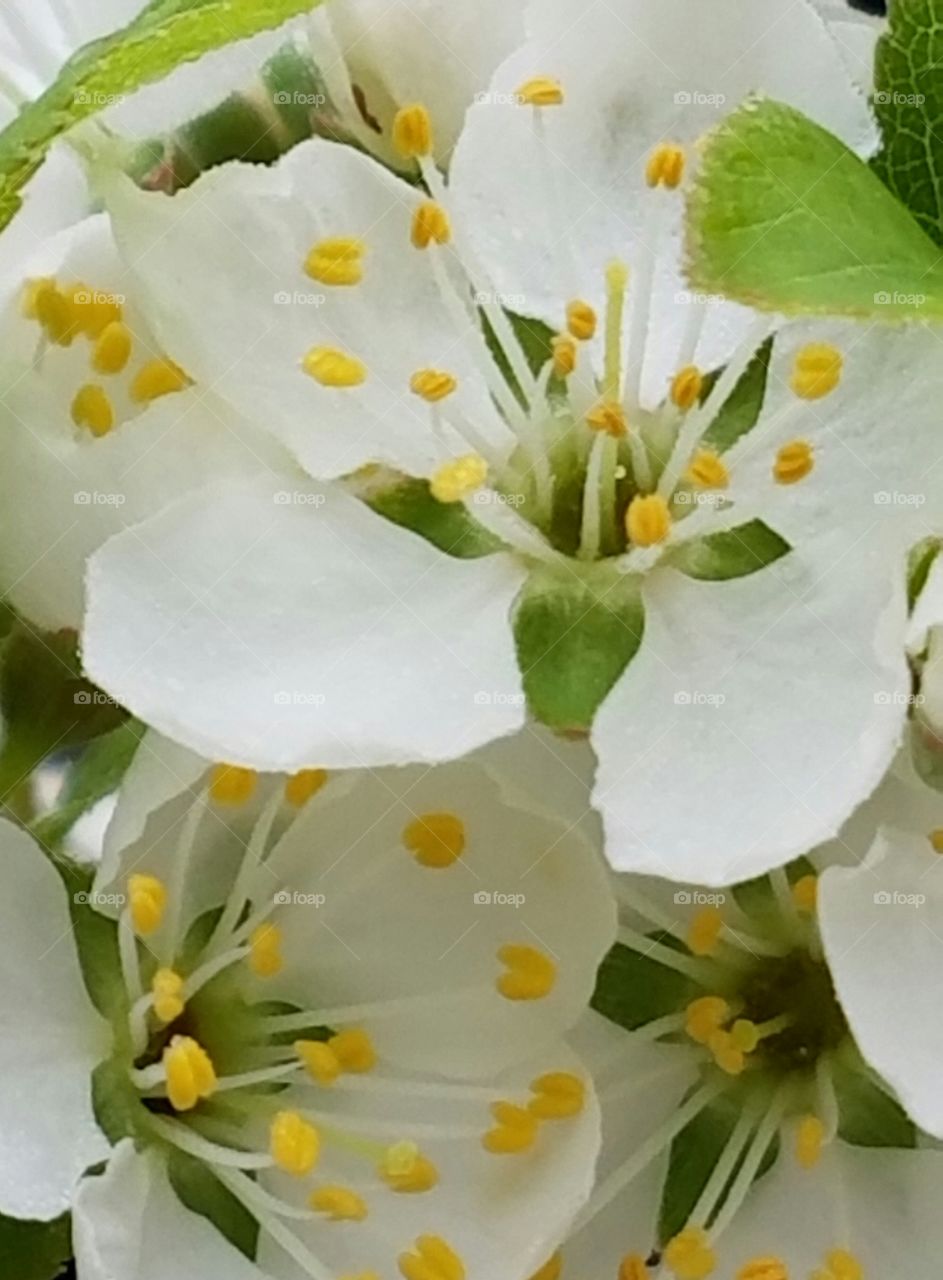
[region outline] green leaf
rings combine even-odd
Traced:
[[[874,173],[839,140],[792,108],[776,102],[752,100],[725,119],[705,142],[700,170],[688,198],[686,243],[689,274],[693,287],[708,293],[721,293],[763,311],[854,316],[893,322],[916,318],[943,320],[943,263],[933,241]]]
[[[734,529],[708,535],[684,544],[671,557],[674,566],[691,577],[702,580],[724,580],[746,576],[768,566],[790,551],[790,545],[778,534],[758,518]]]
[[[738,440],[755,426],[764,402],[773,342],[771,337],[760,348],[742,375],[726,401],[702,437],[702,444],[721,453],[731,449]],[[706,379],[702,397],[706,398],[720,374],[720,369]]]
[[[315,7],[320,0],[155,0],[138,17],[120,31],[82,48],[67,62],[52,86],[34,102],[27,105],[0,136],[0,230],[10,221],[22,203],[21,190],[40,167],[50,146],[62,133],[114,101],[164,77],[180,65],[220,47],[275,27]]]
[[[37,838],[47,846],[58,846],[78,819],[100,800],[116,790],[132,760],[144,729],[137,721],[130,720],[110,732],[102,735],[86,746],[77,762],[72,766],[62,795],[55,810],[34,824],[33,831]]]
[[[588,729],[596,711],[635,654],[641,641],[645,616],[637,583],[603,563],[561,569],[543,565],[532,571],[519,598],[513,622],[518,660],[529,705],[535,716],[551,727],[561,729]]]
[[[616,944],[604,959],[598,973],[596,988],[591,1001],[592,1008],[614,1023],[628,1030],[633,1030],[651,1021],[682,1010],[701,993],[697,984],[679,972],[622,944]],[[668,945],[672,940],[666,936],[658,939]]]
[[[874,108],[882,131],[882,149],[872,163],[875,170],[937,244],[943,244],[943,139],[939,127],[943,114],[943,77],[939,74],[943,59],[943,0],[900,0],[890,6],[887,27],[876,48]]]
[[[840,1109],[839,1137],[850,1144],[867,1147],[885,1147],[912,1148],[917,1144],[917,1130],[900,1105],[867,1074],[867,1068],[861,1062],[834,1062],[833,1067],[833,1078]]]
[[[202,1162],[178,1150],[172,1150],[169,1157],[168,1168],[171,1183],[179,1198],[188,1209],[205,1217],[238,1249],[248,1258],[254,1259],[258,1240],[258,1223],[243,1205],[218,1180]]]
[[[433,498],[427,481],[397,476],[389,483],[379,487],[369,482],[366,490],[361,490],[361,495],[373,509],[394,523],[417,533],[444,552],[458,558],[476,558],[491,554],[503,548],[501,541],[472,518],[462,503],[442,503]]]
[[[908,573],[907,580],[908,608],[912,611],[928,580],[933,564],[943,547],[940,539],[935,537],[927,537],[911,550],[908,559]]]
[[[65,1215],[50,1222],[25,1221],[0,1216],[0,1275],[15,1280],[50,1280],[59,1275],[71,1255],[71,1228],[69,1215]]]

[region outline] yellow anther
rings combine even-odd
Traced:
[[[305,260],[304,269],[309,277],[321,283],[337,286],[348,286],[358,284],[363,279],[363,261],[367,245],[356,237],[335,237],[323,240],[313,246]]]
[[[628,421],[624,408],[617,400],[600,400],[586,415],[585,421],[590,428],[598,432],[603,432],[616,439],[624,438],[628,433]]]
[[[215,1091],[217,1084],[217,1076],[210,1057],[197,1041],[188,1036],[174,1036],[163,1052],[162,1059],[166,1077],[167,1096],[172,1107],[178,1112],[191,1110],[202,1100],[209,1098]]]
[[[431,244],[448,244],[451,239],[451,223],[447,212],[442,205],[434,201],[425,201],[414,210],[411,232],[411,241],[415,248],[424,249]]]
[[[42,296],[56,289],[56,282],[51,276],[26,280],[23,286],[21,297],[21,313],[25,319],[34,320],[39,320],[39,301]]]
[[[420,1194],[433,1189],[439,1181],[439,1175],[436,1166],[420,1152],[414,1142],[404,1141],[389,1147],[378,1170],[380,1176],[390,1189],[398,1193],[409,1194]]]
[[[316,1189],[309,1197],[309,1207],[316,1212],[322,1214],[334,1221],[363,1221],[368,1215],[367,1205],[363,1197],[351,1189],[336,1185],[326,1185]]]
[[[436,403],[446,398],[457,390],[458,382],[457,378],[448,372],[429,368],[419,370],[413,374],[410,380],[410,389],[414,394],[430,403]]]
[[[564,103],[564,91],[559,81],[551,77],[539,76],[530,79],[521,84],[516,91],[516,96],[520,104],[537,107],[558,106]]]
[[[734,1044],[731,1033],[723,1030],[717,1030],[711,1036],[708,1042],[708,1046],[718,1067],[728,1075],[735,1076],[742,1074],[746,1066],[746,1054]]]
[[[661,543],[669,536],[672,526],[672,519],[667,502],[659,494],[636,495],[629,504],[625,518],[626,531],[629,540],[635,547],[648,547]]]
[[[254,794],[258,781],[258,775],[254,770],[227,764],[220,764],[214,768],[210,782],[210,797],[215,803],[230,806],[240,806],[248,802]]]
[[[553,364],[553,371],[559,377],[567,377],[573,373],[576,367],[578,350],[575,339],[568,333],[555,335],[551,341]]]
[[[402,842],[423,867],[440,869],[452,866],[461,857],[466,845],[465,827],[461,819],[454,814],[446,812],[432,813],[422,815],[407,825],[402,832]]]
[[[741,1267],[736,1274],[736,1280],[790,1280],[787,1267],[779,1258],[767,1256],[754,1258]]]
[[[288,778],[285,784],[284,793],[286,802],[299,809],[318,793],[326,784],[329,778],[329,773],[323,769],[305,769]]]
[[[294,1050],[302,1060],[311,1078],[321,1085],[328,1087],[336,1082],[342,1072],[342,1067],[337,1055],[328,1043],[320,1041],[300,1040],[294,1043]]]
[[[370,1036],[363,1029],[350,1029],[338,1033],[329,1039],[328,1044],[335,1054],[344,1071],[357,1074],[368,1073],[377,1063],[377,1053]]]
[[[158,1020],[165,1024],[171,1023],[183,1013],[185,1006],[183,996],[184,978],[171,968],[159,968],[154,975],[151,985],[154,1013]]]
[[[725,464],[716,452],[708,449],[698,449],[684,474],[684,480],[694,487],[704,489],[727,489],[729,482],[729,472]]]
[[[572,337],[580,341],[588,341],[594,337],[597,329],[598,320],[595,310],[587,302],[576,299],[567,304],[566,313],[567,330]]]
[[[530,1110],[506,1101],[492,1103],[491,1112],[496,1124],[482,1136],[482,1147],[491,1154],[517,1154],[532,1148],[537,1138],[539,1130],[539,1120]]]
[[[558,1251],[540,1268],[528,1278],[531,1280],[559,1280],[562,1274],[563,1266],[562,1254]]]
[[[532,946],[517,944],[506,944],[500,948],[497,954],[501,963],[506,966],[506,972],[499,977],[496,984],[499,993],[509,1000],[526,1001],[541,999],[550,994],[556,984],[557,966],[552,959]]]
[[[133,378],[129,391],[130,398],[136,403],[148,404],[162,397],[182,391],[191,385],[191,381],[185,372],[175,363],[168,358],[151,360],[141,368]]]
[[[116,320],[108,324],[95,341],[92,356],[92,368],[101,375],[114,375],[123,371],[131,357],[133,346],[133,339],[131,331],[123,322]]]
[[[714,1272],[716,1265],[716,1258],[705,1229],[698,1227],[688,1227],[683,1230],[670,1241],[664,1249],[663,1261],[679,1280],[704,1280]]]
[[[820,1161],[825,1141],[825,1128],[823,1123],[816,1115],[807,1115],[802,1118],[798,1127],[796,1137],[796,1158],[803,1169],[809,1170],[815,1167]]]
[[[681,369],[674,377],[670,391],[670,397],[673,404],[684,411],[688,411],[699,401],[704,385],[704,379],[700,370],[695,365],[689,365]]]
[[[649,1280],[649,1272],[643,1257],[637,1253],[624,1256],[620,1261],[616,1280]]]
[[[150,935],[158,929],[163,919],[167,901],[167,891],[162,881],[154,876],[141,873],[134,873],[128,879],[128,893],[132,922],[136,933],[141,936]]]
[[[586,1095],[586,1087],[584,1081],[571,1073],[556,1072],[546,1074],[534,1080],[530,1086],[531,1092],[535,1095],[528,1104],[528,1111],[539,1120],[551,1120],[568,1118],[581,1113],[585,1107]]]
[[[109,397],[103,388],[95,384],[85,384],[79,390],[71,403],[71,416],[75,426],[87,428],[95,437],[103,437],[114,427],[116,419],[115,410]]]
[[[790,385],[796,396],[806,400],[818,400],[830,394],[839,384],[843,370],[843,355],[837,348],[829,344],[808,344],[798,352],[794,364]]]
[[[441,503],[448,504],[460,502],[484,485],[488,472],[487,462],[478,454],[469,454],[458,458],[442,466],[433,476],[430,481],[430,490],[434,498]]]
[[[732,1014],[728,1001],[719,996],[705,996],[692,1001],[685,1010],[685,1031],[695,1042],[706,1045],[714,1033],[723,1027]]]
[[[283,970],[284,962],[281,950],[282,932],[278,927],[270,922],[264,922],[255,929],[250,936],[248,961],[251,971],[260,978],[267,978],[275,976]]]
[[[320,1153],[320,1137],[317,1129],[296,1111],[282,1111],[275,1114],[270,1127],[270,1152],[275,1163],[281,1170],[298,1177],[306,1176],[317,1164]]]
[[[397,1261],[400,1272],[405,1280],[465,1280],[466,1271],[462,1260],[455,1252],[440,1236],[423,1235],[417,1238],[412,1252],[400,1254]]]
[[[806,441],[796,440],[782,446],[777,453],[773,468],[773,477],[778,484],[788,485],[798,483],[808,476],[814,468],[814,458],[812,446]]]
[[[349,388],[361,385],[367,380],[367,369],[363,362],[339,349],[325,346],[318,346],[311,349],[303,358],[302,365],[304,372],[321,385],[330,388]]]
[[[755,1051],[761,1039],[760,1031],[756,1023],[749,1019],[736,1019],[730,1030],[731,1042],[734,1048],[739,1050],[745,1054],[749,1054]]]
[[[414,103],[403,107],[397,112],[392,125],[392,142],[397,152],[405,159],[428,157],[433,149],[433,131],[430,115],[425,106],[419,103]]]
[[[123,314],[122,304],[114,296],[94,290],[84,283],[78,283],[66,290],[65,295],[71,307],[78,330],[91,340],[95,340],[113,323],[121,321]]]
[[[930,832],[928,838],[931,845],[935,853],[943,855],[943,828],[937,828]]]
[[[46,337],[50,342],[66,347],[70,346],[81,331],[81,326],[74,307],[67,295],[60,291],[53,280],[40,283],[32,294],[31,305]]]
[[[792,885],[791,891],[794,904],[799,911],[808,914],[814,913],[817,905],[818,891],[818,877],[814,874],[808,874],[801,878]]]
[[[646,168],[646,183],[652,188],[663,186],[669,189],[677,189],[683,180],[686,164],[685,152],[680,146],[666,143],[658,145],[651,153]]]
[[[829,1280],[864,1280],[864,1268],[856,1256],[844,1249],[836,1249],[829,1252],[826,1257],[826,1261],[829,1273]]]

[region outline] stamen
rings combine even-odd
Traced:
[[[792,897],[797,909],[806,914],[811,915],[815,913],[817,907],[818,891],[818,877],[814,874],[809,874],[796,881],[792,888]]]
[[[928,838],[932,848],[935,853],[943,855],[943,828],[937,828],[929,833]]]
[[[677,970],[700,984],[709,988],[715,985],[717,970],[716,966],[705,960],[682,954],[675,949],[660,943],[630,926],[621,925],[619,929],[618,937],[620,942],[637,952],[653,959],[663,966]]]
[[[445,812],[421,815],[405,827],[402,834],[402,842],[423,867],[440,869],[450,867],[462,856],[466,842],[464,823],[454,814]]]
[[[498,949],[498,958],[507,970],[498,979],[496,985],[500,994],[511,1001],[530,1001],[545,998],[554,988],[557,976],[557,967],[554,960],[530,945],[507,944]]]
[[[699,449],[695,454],[683,478],[688,483],[697,488],[704,489],[727,489],[729,482],[729,471],[717,453],[708,449]]]
[[[624,408],[617,400],[601,400],[586,415],[585,421],[594,431],[607,434],[614,439],[625,438],[628,434],[628,421]]]
[[[377,1053],[370,1036],[362,1029],[353,1028],[337,1033],[329,1039],[328,1044],[336,1056],[343,1070],[358,1074],[370,1072],[377,1063]]]
[[[249,966],[252,972],[261,979],[275,976],[283,970],[284,962],[281,951],[282,931],[270,922],[265,922],[255,929],[250,937]]]
[[[683,180],[686,164],[685,152],[679,145],[664,143],[657,146],[650,154],[646,169],[646,182],[651,189],[662,186],[672,190],[677,189]]]
[[[402,107],[396,114],[392,126],[392,143],[399,155],[405,159],[416,159],[430,155],[433,149],[433,134],[431,118],[427,109],[423,104],[417,103]]]
[[[413,215],[411,234],[411,240],[414,247],[425,250],[431,244],[443,245],[450,242],[452,233],[449,216],[444,206],[436,201],[428,200],[418,206]]]
[[[379,1175],[390,1189],[396,1192],[406,1194],[417,1194],[426,1192],[438,1185],[439,1177],[438,1171],[433,1163],[423,1155],[413,1142],[402,1142],[388,1148],[378,1169]]]
[[[531,1149],[535,1144],[539,1130],[539,1120],[530,1110],[505,1101],[499,1101],[491,1105],[491,1112],[497,1124],[482,1136],[482,1147],[491,1154],[517,1154]]]
[[[670,392],[670,397],[673,404],[680,409],[685,412],[692,408],[700,399],[704,384],[704,379],[700,370],[695,365],[688,365],[680,370],[673,379]]]
[[[736,1045],[730,1032],[722,1030],[716,1030],[708,1040],[708,1046],[713,1056],[715,1063],[724,1074],[735,1077],[743,1073],[746,1067],[746,1056],[743,1050]]]
[[[830,344],[808,344],[797,353],[790,384],[795,395],[804,400],[818,400],[828,395],[839,385],[843,370],[843,357],[840,351]]]
[[[79,427],[85,427],[97,438],[102,437],[113,429],[116,419],[115,410],[105,390],[96,384],[85,384],[79,390],[72,401],[71,416],[74,424]]]
[[[633,1253],[622,1258],[619,1264],[617,1280],[649,1280],[649,1272],[643,1257],[637,1253]]]
[[[133,339],[131,331],[123,322],[115,320],[108,324],[96,340],[92,355],[92,367],[98,373],[104,375],[115,375],[123,371],[131,357],[133,346]]]
[[[465,1280],[466,1271],[462,1260],[440,1236],[424,1235],[417,1238],[413,1251],[400,1254],[397,1261],[400,1272],[405,1280]]]
[[[307,1176],[318,1162],[321,1142],[318,1130],[296,1111],[280,1111],[273,1118],[270,1129],[270,1152],[277,1166],[285,1172],[298,1177]]]
[[[165,1024],[171,1023],[183,1013],[185,1006],[185,1001],[183,997],[184,978],[172,968],[160,968],[155,972],[151,987],[154,1013],[158,1020]]]
[[[322,346],[315,346],[305,355],[302,362],[303,371],[321,385],[332,388],[349,388],[361,385],[367,380],[367,368],[360,360],[337,348]]]
[[[211,778],[209,792],[211,799],[218,804],[228,806],[241,806],[251,799],[257,786],[258,776],[254,770],[226,764],[222,764],[215,767]]]
[[[430,490],[434,498],[441,503],[450,504],[462,501],[484,485],[488,474],[488,464],[479,454],[467,454],[441,467],[430,480]]]
[[[715,1032],[721,1029],[731,1016],[731,1006],[724,998],[717,996],[704,996],[692,1001],[685,1010],[685,1030],[688,1036],[697,1043],[707,1045]]]
[[[686,939],[689,950],[696,956],[710,956],[716,952],[724,925],[723,914],[717,906],[708,906],[698,911],[690,923]],[[638,545],[652,545],[644,542]],[[654,497],[647,501],[655,501]]]
[[[790,1280],[788,1271],[785,1264],[778,1258],[766,1256],[752,1259],[739,1269],[736,1275],[736,1280]]]
[[[553,371],[557,377],[565,378],[571,375],[576,368],[578,351],[576,341],[569,333],[555,335],[551,341],[551,346],[553,357]]]
[[[630,542],[637,547],[650,547],[665,541],[671,532],[672,519],[667,502],[660,494],[638,495],[631,500],[626,513],[626,531]]]
[[[315,1212],[325,1215],[333,1221],[363,1221],[368,1216],[368,1208],[364,1199],[354,1190],[336,1185],[326,1185],[315,1190],[309,1197],[309,1205]]]
[[[595,310],[586,302],[578,299],[570,302],[567,306],[566,310],[567,330],[572,337],[580,341],[589,341],[594,337],[597,329],[598,322]]]
[[[150,361],[138,371],[131,383],[129,394],[132,401],[141,404],[147,404],[165,396],[179,392],[191,385],[191,381],[187,374],[174,362],[168,358]]]
[[[665,1248],[663,1256],[664,1262],[679,1280],[704,1280],[713,1273],[716,1267],[716,1256],[712,1248],[706,1231],[701,1227],[688,1227],[669,1241]]]
[[[39,314],[40,300],[47,294],[56,289],[56,281],[51,277],[27,279],[24,283],[21,296],[21,315],[27,320],[39,320]]]
[[[778,1129],[790,1095],[791,1089],[788,1083],[779,1089],[760,1123],[721,1208],[711,1225],[711,1238],[716,1240],[735,1218],[749,1194],[756,1176]]]
[[[216,1073],[210,1057],[195,1039],[185,1036],[175,1036],[164,1050],[162,1060],[165,1073],[168,1099],[177,1112],[192,1110],[199,1101],[209,1098],[215,1091],[217,1083]]]
[[[328,1043],[320,1041],[300,1040],[294,1043],[294,1050],[302,1060],[308,1073],[313,1080],[322,1086],[329,1087],[335,1083],[342,1073],[342,1067],[337,1055]]]
[[[359,283],[363,277],[363,261],[366,250],[364,241],[355,237],[333,237],[321,241],[313,246],[305,260],[304,269],[307,275],[315,281],[332,286],[351,286]]]
[[[284,789],[284,797],[287,803],[296,808],[301,808],[325,786],[329,778],[329,773],[323,769],[306,769],[295,774],[286,781]]]
[[[825,1127],[822,1121],[816,1115],[807,1115],[801,1119],[796,1136],[796,1157],[801,1167],[806,1170],[810,1170],[817,1166],[820,1161],[825,1141]]]
[[[773,477],[777,483],[787,485],[798,483],[809,475],[814,467],[814,459],[812,447],[807,441],[796,440],[781,447],[777,453],[773,468]]]
[[[540,1120],[553,1120],[569,1118],[579,1114],[585,1109],[586,1089],[584,1082],[578,1077],[570,1073],[556,1072],[543,1075],[532,1082],[530,1088],[534,1095],[527,1108],[531,1115]]]
[[[37,319],[48,341],[60,346],[69,347],[80,331],[80,326],[73,307],[67,297],[59,290],[54,282],[40,282],[33,294],[30,305],[35,311]]]
[[[563,1264],[562,1255],[558,1250],[550,1259],[529,1278],[529,1280],[559,1280],[562,1274]]]
[[[162,922],[167,903],[167,891],[162,881],[154,876],[141,873],[134,873],[128,879],[128,894],[132,919],[136,933],[140,936],[147,936],[155,932]]]
[[[824,1272],[817,1271],[810,1280],[864,1280],[864,1268],[856,1256],[849,1251],[844,1249],[830,1250],[826,1257],[826,1268]]]
[[[456,377],[450,373],[430,368],[420,370],[413,374],[410,380],[410,389],[414,394],[430,403],[437,403],[454,393],[459,385]]]
[[[84,283],[77,283],[65,293],[76,323],[83,334],[93,341],[99,338],[109,325],[122,319],[123,307],[115,298],[92,289]]]
[[[552,77],[538,76],[528,80],[519,86],[516,92],[516,97],[521,105],[537,107],[560,106],[564,101],[564,93],[561,83]]]

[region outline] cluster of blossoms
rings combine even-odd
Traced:
[[[90,864],[1,819],[0,1214],[35,1224],[69,1214],[77,1280],[590,1280],[929,1280],[943,1247],[938,969],[943,925],[943,474],[938,417],[943,361],[937,328],[781,317],[691,290],[685,276],[685,201],[695,201],[702,140],[753,93],[787,102],[866,160],[880,143],[868,95],[877,23],[814,0],[646,0],[574,11],[560,0],[480,4],[472,15],[435,0],[329,0],[287,29],[226,48],[105,112],[54,150],[0,244],[1,589],[28,629],[78,634],[83,672],[145,727]],[[136,16],[121,0],[93,15],[52,0],[31,20],[15,3],[0,23],[0,83],[13,108],[49,83],[64,53]],[[194,116],[228,98],[274,153],[202,156],[214,118]]]

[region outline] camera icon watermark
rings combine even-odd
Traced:
[[[326,894],[305,892],[284,889],[273,894],[273,904],[277,906],[304,906],[319,909],[325,905],[327,901]]]
[[[726,695],[722,693],[714,693],[696,690],[679,690],[674,695],[674,704],[680,706],[696,706],[719,707],[724,705],[726,701]]]
[[[674,105],[685,106],[691,105],[715,107],[722,106],[727,102],[727,95],[720,93],[706,93],[702,91],[682,91],[674,93]]]
[[[326,702],[326,697],[323,693],[304,691],[288,691],[284,690],[275,693],[273,700],[276,705],[283,706],[299,705],[304,706],[323,706]]]
[[[73,495],[73,505],[88,506],[112,506],[117,508],[125,505],[127,500],[126,495],[114,492],[86,491],[76,491]]]
[[[927,901],[926,895],[918,893],[904,893],[897,891],[878,890],[873,894],[873,904],[880,906],[904,906],[916,909],[922,907]]]
[[[73,895],[73,901],[76,905],[89,906],[97,909],[104,908],[123,908],[127,901],[127,896],[121,892],[103,893],[93,890],[88,891],[79,891]]]
[[[700,890],[677,890],[673,896],[673,902],[679,906],[694,906],[698,907],[721,906],[727,902],[727,895],[722,892],[708,892]]]
[[[474,704],[484,706],[523,706],[526,700],[524,693],[512,693],[500,691],[477,691],[474,696]]]
[[[499,891],[491,891],[481,890],[474,893],[473,898],[474,904],[480,906],[484,905],[493,906],[508,906],[518,909],[526,903],[526,895],[519,893],[507,893]]]
[[[327,103],[327,96],[321,93],[306,93],[299,91],[277,91],[272,96],[273,103],[278,106],[289,106],[287,105],[314,107],[324,107]]]
[[[326,496],[322,493],[313,493],[306,491],[289,491],[281,490],[273,494],[273,504],[281,506],[295,505],[319,508],[326,504]]]

